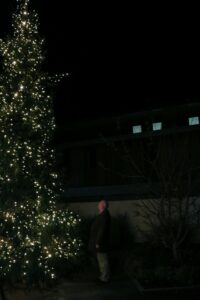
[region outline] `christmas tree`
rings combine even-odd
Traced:
[[[0,209],[0,279],[9,279],[29,282],[35,280],[54,278],[56,274],[56,268],[59,263],[65,261],[69,262],[78,256],[81,243],[77,233],[80,225],[80,219],[70,211],[61,211],[56,208],[56,203],[61,191],[58,177],[55,171],[55,159],[54,150],[50,148],[55,126],[52,99],[48,92],[48,87],[53,79],[41,70],[43,59],[43,41],[38,34],[38,17],[36,13],[29,10],[29,0],[20,1],[17,13],[13,17],[13,24],[14,34],[5,40],[0,40],[0,52],[2,60],[2,73],[0,77]]]

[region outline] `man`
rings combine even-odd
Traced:
[[[98,206],[99,215],[96,217],[91,227],[89,243],[89,250],[94,253],[96,254],[96,256],[100,273],[100,278],[99,276],[100,283],[108,283],[110,279],[110,269],[108,255],[109,246],[110,234],[110,223],[111,219],[110,214],[108,210],[108,202],[104,199],[99,201]]]

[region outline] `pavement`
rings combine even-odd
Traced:
[[[99,285],[94,281],[76,282],[70,281],[63,281],[55,287],[48,290],[44,290],[40,291],[35,289],[36,290],[27,291],[20,289],[5,290],[5,294],[6,300],[87,300],[122,300],[135,299],[135,300],[143,298],[133,280],[125,280],[114,280],[107,284],[103,285]]]
[[[131,300],[144,300],[155,299],[169,300],[176,299],[183,296],[187,298],[199,298],[200,294],[200,286],[195,289],[187,288],[187,287],[179,289],[154,289],[144,290],[137,281],[128,277],[124,276],[114,276],[109,284],[102,285],[98,285],[93,276],[88,276],[88,277],[84,275],[84,277],[71,280],[63,279],[55,286],[51,288],[41,289],[36,289],[26,290],[20,287],[16,288],[4,288],[5,299],[1,298],[0,294],[0,300]]]

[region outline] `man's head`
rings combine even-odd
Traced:
[[[98,205],[98,209],[100,213],[103,212],[107,207],[108,209],[108,202],[105,200],[103,199],[99,201]]]

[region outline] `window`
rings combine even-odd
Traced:
[[[153,131],[161,130],[162,128],[162,123],[161,122],[157,122],[152,124]]]
[[[190,117],[188,118],[189,126],[195,125],[199,125],[199,117],[197,116],[195,117]]]
[[[142,126],[140,125],[136,125],[132,127],[132,130],[133,134],[140,133],[142,132]]]

